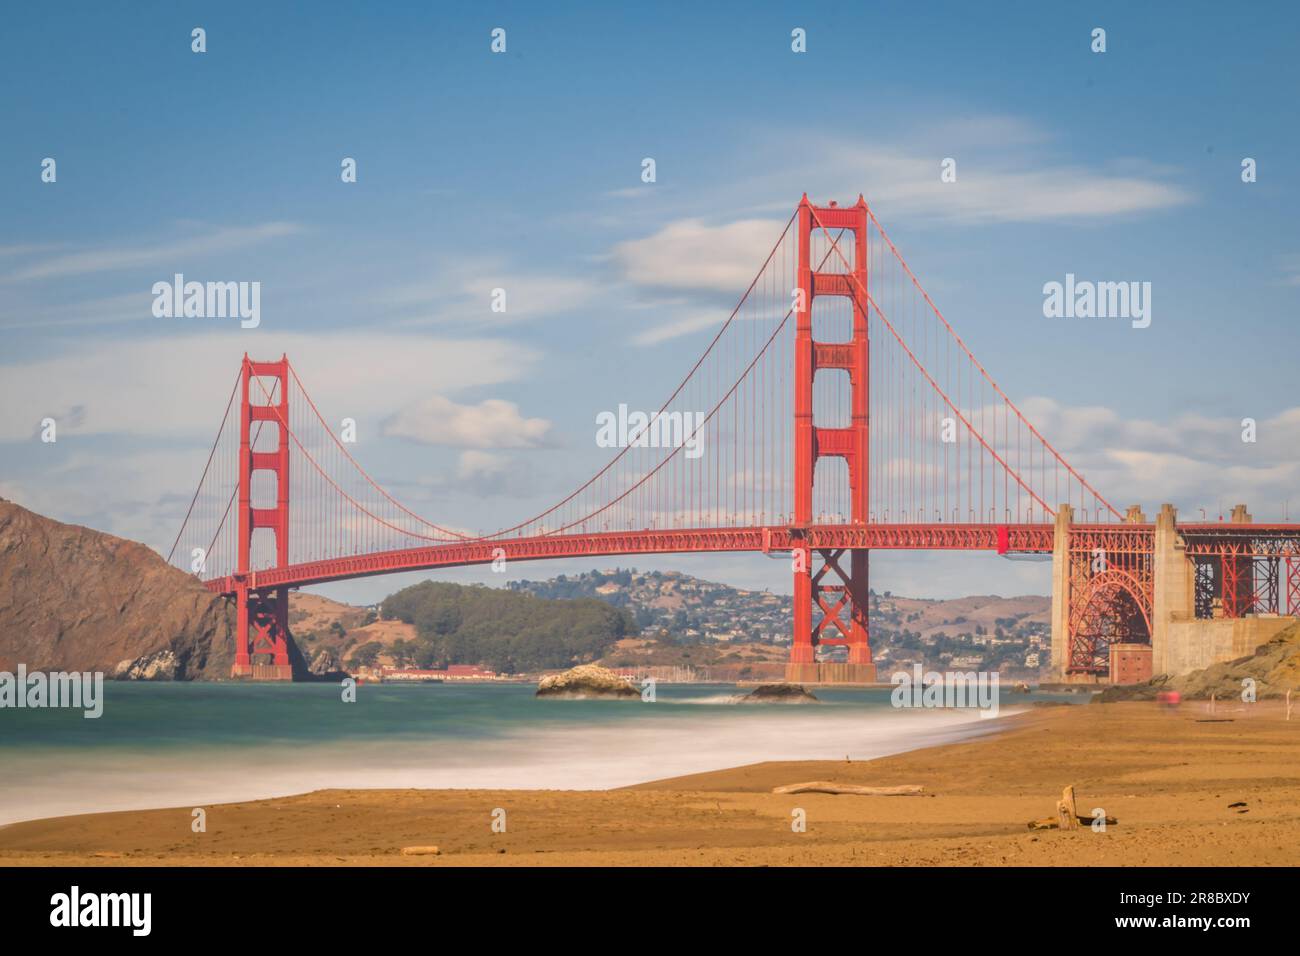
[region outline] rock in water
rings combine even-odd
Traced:
[[[740,698],[738,702],[743,703],[813,703],[820,701],[813,694],[805,689],[802,685],[785,683],[773,683],[758,686],[746,695]]]
[[[641,695],[639,690],[611,670],[595,665],[580,665],[560,674],[544,676],[539,682],[536,696],[566,699],[639,699]]]

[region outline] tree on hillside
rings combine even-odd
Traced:
[[[440,648],[433,642],[420,640],[415,643],[415,649],[413,659],[416,667],[423,669],[434,669],[438,670],[445,669],[446,661],[440,657]]]
[[[359,646],[349,658],[349,664],[353,667],[374,667],[379,655],[383,650],[383,645],[375,640]]]
[[[398,667],[403,668],[412,666],[418,647],[414,642],[402,638],[394,641],[389,648],[389,653]]]

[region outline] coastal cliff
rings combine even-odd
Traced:
[[[21,662],[31,670],[90,670],[128,679],[180,680],[228,677],[234,650],[234,615],[225,600],[208,592],[196,578],[168,565],[159,554],[142,544],[42,516],[0,498],[0,669],[11,669]]]

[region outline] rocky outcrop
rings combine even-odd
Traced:
[[[819,702],[818,698],[801,685],[785,683],[773,683],[758,686],[738,700],[738,703],[791,703],[798,704]]]
[[[229,677],[234,648],[234,613],[225,600],[208,592],[196,578],[168,565],[160,555],[142,544],[41,516],[0,498],[0,669],[11,669],[21,662],[31,670],[91,670],[126,679],[173,680]]]
[[[130,680],[175,680],[179,662],[173,651],[169,648],[134,660],[126,660],[119,662],[112,675],[115,679]]]
[[[1184,699],[1208,699],[1213,695],[1222,700],[1241,697],[1247,678],[1253,680],[1257,699],[1283,697],[1289,689],[1300,693],[1300,622],[1286,628],[1270,640],[1258,646],[1253,655],[1217,664],[1179,676],[1160,675],[1144,684],[1110,687],[1092,699],[1095,704],[1127,700],[1154,700],[1160,691],[1178,691]]]
[[[322,677],[342,672],[342,666],[335,654],[330,649],[321,649],[313,658],[308,668],[309,673],[315,676]]]
[[[614,672],[596,665],[580,665],[560,674],[544,676],[539,682],[536,696],[564,699],[639,699],[641,695],[639,690]]]
[[[291,642],[291,662],[294,667],[294,679],[303,681],[336,682],[351,676],[331,649],[322,649],[313,656],[309,665],[303,660],[301,667],[294,657],[294,653],[297,649],[296,644]]]

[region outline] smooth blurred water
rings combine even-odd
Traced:
[[[655,703],[535,699],[531,684],[360,685],[355,703],[343,703],[338,685],[296,684],[110,682],[106,685],[103,717],[91,720],[72,710],[0,710],[0,823],[79,812],[215,803],[282,795],[329,787],[599,789],[766,760],[868,758],[990,732],[996,724],[969,710],[900,710],[889,705],[890,690],[815,690],[821,705],[734,704],[741,691],[731,685],[657,685]],[[1048,695],[1003,694],[1002,713]]]

